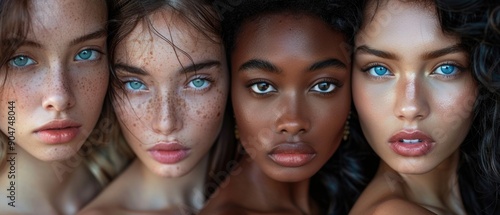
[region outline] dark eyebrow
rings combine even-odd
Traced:
[[[253,59],[246,62],[239,67],[238,71],[241,71],[253,69],[263,70],[269,72],[275,73],[279,73],[281,72],[276,66],[269,62],[264,60],[257,59]]]
[[[324,60],[313,64],[309,69],[309,71],[313,71],[318,70],[329,67],[343,68],[347,68],[347,66],[342,62],[340,60],[331,58],[331,59]]]
[[[107,36],[107,31],[104,29],[100,29],[92,33],[76,38],[70,42],[71,47],[72,46],[83,42],[89,40],[105,37]]]
[[[149,74],[145,71],[139,68],[120,63],[116,63],[118,64],[114,64],[114,69],[117,70],[123,70],[127,72],[139,75],[147,75]]]
[[[215,66],[219,66],[222,64],[218,61],[214,60],[209,60],[202,62],[193,64],[180,70],[181,73],[185,73],[194,72],[201,70],[210,68]]]
[[[12,44],[20,44],[19,47],[24,46],[29,46],[38,48],[42,48],[43,46],[39,43],[34,41],[28,40],[23,40],[15,38],[10,38],[5,40],[1,43],[5,46],[8,46]]]
[[[379,57],[393,60],[397,60],[398,58],[395,54],[388,52],[383,51],[374,49],[369,47],[365,45],[363,45],[356,48],[355,53],[357,53],[359,52],[374,55]]]
[[[440,57],[448,54],[461,52],[465,52],[464,48],[458,44],[456,44],[445,48],[429,52],[423,55],[423,59],[431,59]]]

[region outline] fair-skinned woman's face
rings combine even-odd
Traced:
[[[25,41],[15,52],[11,59],[1,69],[1,74],[8,74],[1,91],[1,101],[2,107],[0,128],[5,135],[10,136],[9,132],[14,131],[11,127],[15,129],[14,137],[17,145],[38,159],[47,161],[65,159],[70,157],[76,153],[89,135],[98,119],[103,103],[107,87],[108,73],[106,55],[106,31],[105,27],[107,18],[106,6],[104,1],[97,0],[85,1],[74,0],[62,1],[49,0],[45,1],[32,1],[30,10],[31,18],[31,28],[28,33]],[[15,119],[13,124],[8,124],[10,101],[15,103],[13,110]]]
[[[456,37],[444,34],[434,11],[420,4],[412,5],[398,1],[393,1],[376,9],[374,20],[366,19],[366,23],[356,37],[355,58],[353,66],[353,97],[363,131],[370,145],[381,158],[392,168],[401,173],[419,174],[428,172],[449,159],[457,150],[471,127],[473,105],[476,97],[476,84],[469,69],[468,55],[460,45],[460,40]],[[371,6],[367,9],[373,12],[375,7]],[[371,17],[370,13],[365,17]]]
[[[209,40],[204,34],[174,14],[169,10],[163,9],[150,15],[152,25],[159,33],[174,43],[175,47],[154,33],[145,22],[141,22],[119,45],[116,54],[115,66],[118,78],[122,84],[123,90],[117,89],[119,95],[114,101],[114,105],[122,130],[127,141],[140,160],[152,171],[160,176],[171,177],[179,177],[186,174],[206,156],[217,137],[221,129],[226,103],[229,84],[226,62],[222,45]]]
[[[321,168],[333,154],[341,142],[344,125],[350,109],[350,65],[348,55],[343,48],[346,42],[342,34],[332,29],[320,19],[305,15],[298,16],[285,14],[265,15],[242,25],[232,55],[232,99],[241,142],[250,156],[268,176],[278,181],[295,182],[308,179]]]

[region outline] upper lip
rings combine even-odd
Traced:
[[[176,142],[165,142],[161,141],[159,142],[158,142],[152,147],[147,150],[149,151],[153,151],[160,150],[167,151],[186,150],[191,149],[189,148],[184,146],[175,141]]]
[[[35,132],[46,130],[52,130],[70,128],[77,128],[81,127],[81,124],[69,119],[55,119],[57,120],[53,120],[47,123],[35,130]]]
[[[303,142],[286,142],[277,145],[273,147],[269,154],[316,154],[316,151],[309,145]]]
[[[398,142],[402,142],[409,141],[409,142],[418,140],[418,142],[434,142],[434,141],[430,136],[423,132],[419,130],[405,130],[398,132],[392,136],[389,140],[390,143]]]

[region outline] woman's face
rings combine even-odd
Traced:
[[[160,37],[149,28],[145,22],[141,22],[119,45],[116,53],[115,68],[123,89],[117,89],[119,95],[114,101],[114,105],[122,130],[127,141],[138,157],[150,170],[159,175],[167,177],[179,177],[189,172],[208,152],[219,134],[225,109],[229,84],[226,62],[222,45],[209,40],[204,34],[168,10],[162,9],[150,16],[153,28],[163,37]],[[173,44],[167,42],[162,38],[168,38]]]
[[[350,65],[348,55],[344,48],[346,43],[342,34],[332,29],[320,19],[305,15],[298,16],[285,14],[267,15],[243,24],[237,38],[234,51],[231,55],[232,67],[232,99],[241,141],[246,150],[263,171],[270,177],[280,181],[295,182],[308,179],[322,167],[339,146],[350,107]]]
[[[421,174],[432,170],[449,159],[463,141],[471,126],[473,105],[476,97],[476,84],[469,69],[468,55],[460,45],[460,40],[456,37],[444,34],[441,28],[432,5],[428,7],[418,4],[414,5],[398,1],[391,1],[377,9],[373,21],[371,17],[375,7],[369,6],[366,23],[357,35],[353,68],[353,99],[360,118],[362,129],[368,141],[377,154],[392,168],[401,173]]]
[[[8,136],[14,136],[16,144],[35,157],[44,161],[65,159],[70,157],[76,153],[89,135],[98,119],[103,104],[108,82],[108,75],[106,55],[106,29],[107,13],[104,1],[98,0],[85,1],[75,0],[60,1],[52,0],[32,1],[30,10],[32,27],[27,34],[26,41],[17,49],[12,57],[1,69],[1,74],[8,74],[5,83],[2,78],[0,125],[2,132]],[[7,152],[12,152],[9,146]]]

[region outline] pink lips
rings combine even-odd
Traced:
[[[418,130],[414,130],[406,131],[406,130],[397,133],[390,138],[388,142],[390,143],[390,148],[396,153],[403,156],[412,157],[416,157],[425,155],[431,151],[433,147],[434,140],[430,137],[424,133]]]
[[[299,167],[305,165],[311,161],[316,155],[315,151],[312,147],[307,144],[300,142],[295,143],[283,143],[278,145],[274,147],[268,155],[275,163],[281,166],[286,167]]]
[[[48,144],[59,144],[66,143],[71,141],[79,134],[80,130],[81,124],[67,119],[61,120],[54,120],[50,122],[35,130],[35,134],[44,142]]]
[[[153,148],[148,149],[148,153],[153,157],[153,159],[161,163],[166,164],[174,164],[179,162],[186,158],[189,154],[190,152],[190,148],[185,147],[175,142],[163,143],[164,142],[156,144]]]

